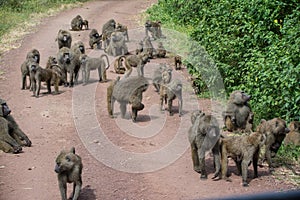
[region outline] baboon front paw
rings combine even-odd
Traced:
[[[200,179],[202,180],[206,180],[207,178],[207,174],[201,174]]]

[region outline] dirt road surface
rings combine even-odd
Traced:
[[[33,143],[32,147],[24,147],[22,154],[10,154],[0,153],[0,200],[46,200],[60,199],[56,175],[54,171],[55,159],[62,149],[70,149],[73,145],[83,161],[83,186],[80,196],[80,200],[111,199],[149,200],[168,199],[194,199],[217,198],[242,194],[255,194],[260,192],[281,191],[289,190],[295,187],[277,179],[267,172],[266,168],[259,168],[259,178],[250,181],[250,187],[241,187],[241,178],[235,175],[236,169],[233,164],[229,168],[233,181],[229,183],[222,180],[212,181],[213,167],[211,159],[207,159],[207,164],[209,176],[207,181],[201,181],[198,174],[193,171],[187,137],[187,132],[190,125],[190,111],[199,108],[208,111],[212,105],[210,100],[197,100],[189,86],[186,69],[174,72],[174,77],[182,79],[184,85],[184,115],[180,118],[177,112],[172,116],[159,112],[158,106],[159,98],[151,84],[144,95],[145,109],[139,113],[138,122],[133,125],[128,114],[126,119],[121,119],[117,106],[115,111],[117,119],[109,119],[106,108],[106,89],[110,82],[98,83],[94,71],[91,83],[85,86],[81,84],[71,88],[61,86],[59,95],[50,95],[42,94],[40,98],[32,97],[32,93],[27,90],[21,90],[21,79],[20,66],[24,60],[28,51],[36,47],[41,52],[41,65],[45,66],[48,56],[56,54],[58,48],[55,39],[59,29],[69,29],[71,19],[78,14],[89,20],[90,28],[95,28],[100,32],[104,23],[112,18],[121,23],[126,25],[132,30],[142,28],[137,20],[140,13],[157,1],[153,0],[130,0],[126,1],[94,1],[86,3],[81,7],[65,11],[55,16],[44,19],[41,24],[36,27],[36,31],[26,36],[22,41],[22,45],[18,48],[7,52],[2,56],[0,66],[5,73],[0,80],[0,96],[7,101],[17,122]],[[150,78],[153,71],[161,62],[170,63],[170,59],[153,59],[145,68],[145,77]],[[72,32],[73,41],[81,40],[88,46],[88,38],[89,30],[85,31]],[[87,48],[87,55],[96,56],[103,54],[103,50],[92,50]],[[107,74],[109,80],[115,79],[117,75],[111,66]],[[131,31],[129,35],[131,41],[139,42],[134,35],[137,31]],[[133,51],[136,43],[132,42],[129,46]],[[173,108],[177,110],[177,100]],[[250,179],[254,172],[250,169]],[[71,184],[67,193],[71,194]],[[114,60],[110,56],[110,63]]]

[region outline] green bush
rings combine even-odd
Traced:
[[[261,118],[270,119],[276,117],[280,117],[288,121],[296,120],[300,120],[300,47],[300,5],[298,0],[225,0],[221,1],[217,0],[192,0],[188,1],[182,0],[159,0],[157,4],[153,6],[147,11],[152,20],[160,20],[165,27],[172,28],[185,32],[194,40],[203,46],[215,62],[218,69],[222,76],[227,94],[230,94],[233,90],[240,89],[252,95],[251,105],[255,113],[256,124]],[[199,91],[204,91],[207,87],[205,82],[199,77],[197,84]],[[201,76],[194,66],[189,66],[189,71],[197,76]]]

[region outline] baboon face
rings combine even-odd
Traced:
[[[6,103],[6,102],[1,100],[1,105],[0,116],[1,116],[5,117],[11,113],[11,111],[7,104]]]
[[[64,52],[62,58],[63,63],[70,64],[71,62],[71,53],[69,52]]]
[[[115,30],[116,26],[116,23],[114,19],[111,19],[109,22],[110,26],[114,28]]]
[[[62,173],[66,171],[70,171],[74,166],[77,160],[77,158],[75,154],[71,151],[69,152],[61,151],[61,152],[58,156],[56,160],[55,172],[58,173]]]
[[[169,83],[171,81],[172,75],[172,71],[173,70],[169,69],[162,72],[162,79],[163,83]]]
[[[230,96],[230,98],[234,104],[240,105],[244,105],[245,104],[250,100],[251,96],[246,93],[242,91],[234,91]]]
[[[84,65],[86,63],[87,59],[87,55],[83,54],[85,55],[80,56],[80,61],[81,65]]]

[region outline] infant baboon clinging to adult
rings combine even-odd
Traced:
[[[102,47],[102,36],[100,35],[99,34],[97,30],[96,29],[92,29],[90,33],[89,34],[89,44],[91,49],[94,49],[95,44],[96,46],[97,49],[101,49]]]
[[[63,200],[67,200],[67,183],[73,183],[73,191],[71,197],[72,200],[77,200],[79,196],[82,185],[82,171],[83,165],[81,159],[79,155],[75,154],[75,149],[73,146],[69,152],[62,150],[56,159],[55,172],[57,173],[59,188],[61,195],[61,199]]]
[[[188,135],[189,140],[191,147],[192,158],[194,170],[202,175],[199,177],[202,179],[207,179],[207,175],[205,163],[205,153],[211,149],[213,154],[214,160],[215,172],[212,178],[216,178],[220,176],[220,149],[219,145],[220,131],[218,123],[216,118],[211,115],[207,115],[201,111],[197,110],[192,113],[191,118],[192,125],[189,130]]]
[[[292,144],[298,146],[300,146],[300,122],[298,121],[292,121],[291,123],[290,121],[289,128],[290,132],[287,135],[284,140],[284,144],[287,145]]]
[[[72,38],[72,37],[69,31],[60,29],[57,36],[56,40],[58,43],[58,48],[61,49],[62,47],[66,47],[71,48]]]

